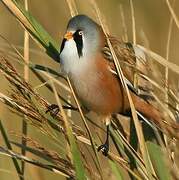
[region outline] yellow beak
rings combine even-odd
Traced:
[[[73,33],[69,31],[70,32],[67,32],[64,36],[65,39],[68,40],[72,39],[73,37]]]

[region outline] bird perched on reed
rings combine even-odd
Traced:
[[[113,59],[108,46],[106,42],[106,38],[101,26],[85,15],[78,15],[70,19],[61,45],[60,54],[60,60],[62,69],[68,76],[71,82],[75,92],[82,105],[87,109],[95,112],[105,119],[106,119],[107,131],[107,137],[105,143],[99,146],[98,150],[102,150],[103,154],[107,155],[109,148],[109,120],[112,114],[117,113],[123,114],[130,111],[130,106],[126,91],[122,84],[122,82],[117,73]],[[139,112],[148,119],[153,121],[160,127],[163,122],[164,124],[164,117],[159,110],[149,103],[148,98],[150,99],[150,92],[146,95],[138,93],[138,91],[133,85],[134,79],[134,75],[136,71],[135,67],[137,59],[135,53],[138,50],[129,43],[125,43],[114,38],[108,37],[112,43],[123,72],[125,78],[124,80],[129,88],[136,111]],[[178,137],[178,134],[174,133],[172,128],[166,129],[166,131],[170,131],[171,134]],[[147,66],[143,69],[138,69],[139,72],[146,73]],[[143,91],[146,90],[143,85]]]

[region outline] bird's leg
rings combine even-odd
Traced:
[[[51,116],[55,117],[55,115],[56,117],[59,111],[59,109],[58,105],[54,104],[50,104],[52,105],[49,105],[46,111],[46,113],[50,112]],[[71,106],[69,106],[63,105],[63,109],[68,109],[76,111],[79,109]]]
[[[97,150],[100,151],[101,150],[104,156],[107,156],[108,155],[109,147],[109,137],[110,133],[109,129],[110,123],[110,119],[108,118],[107,117],[106,122],[107,134],[105,143],[99,146]]]
[[[46,112],[46,113],[50,112],[50,115],[53,117],[57,116],[58,112],[59,112],[59,108],[58,105],[54,104],[52,104],[48,106]]]

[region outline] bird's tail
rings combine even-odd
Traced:
[[[141,113],[142,115],[152,122],[163,132],[172,137],[179,139],[179,123],[178,123],[173,120],[168,116],[167,118],[165,114],[160,111],[155,107],[139,97],[137,95],[133,94],[132,93],[132,97],[134,105],[137,111]]]

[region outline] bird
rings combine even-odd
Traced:
[[[106,157],[108,155],[109,147],[109,128],[111,115],[117,113],[124,114],[130,111],[130,104],[125,89],[122,84],[122,82],[118,75],[108,46],[106,41],[106,37],[101,26],[88,16],[83,14],[81,15],[77,15],[71,18],[68,23],[67,28],[62,41],[59,55],[61,66],[61,71],[66,74],[69,78],[75,93],[82,106],[88,110],[94,112],[106,120],[107,134],[105,142],[97,148],[99,152],[101,150]],[[122,64],[122,69],[125,77],[125,81],[129,89],[136,111],[139,112],[147,118],[151,119],[155,122],[162,122],[163,118],[162,113],[156,108],[148,102],[148,98],[144,98],[138,93],[133,85],[134,75],[134,69],[129,67],[133,67],[136,61],[134,49],[131,43],[123,43],[111,37],[115,44],[119,47],[122,52],[118,57]],[[149,95],[145,97],[151,97]]]

